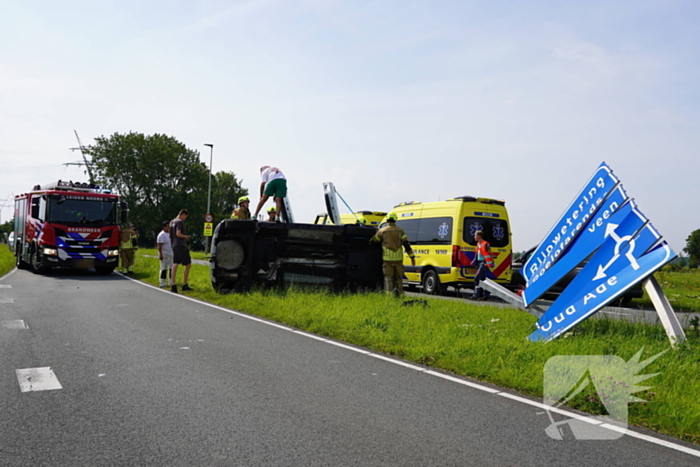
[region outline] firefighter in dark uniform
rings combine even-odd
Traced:
[[[477,243],[475,254],[472,264],[478,268],[474,278],[474,291],[473,300],[490,300],[490,292],[478,286],[485,278],[490,269],[494,268],[494,263],[491,254],[491,250],[489,242],[483,239],[484,232],[480,230],[475,232],[474,238]]]
[[[396,221],[398,217],[395,212],[390,212],[386,218],[388,225],[380,229],[375,236],[371,238],[371,241],[382,243],[383,257],[383,268],[385,284],[385,291],[389,294],[393,293],[397,296],[403,295],[403,279],[404,271],[402,245],[411,260],[411,264],[415,267],[415,257],[407,238],[405,231],[400,227],[396,226]]]
[[[234,210],[230,218],[232,219],[247,220],[251,220],[251,214],[249,210],[249,205],[250,201],[247,196],[241,196],[238,200],[239,207]]]

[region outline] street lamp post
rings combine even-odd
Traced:
[[[210,210],[211,198],[211,178],[212,172],[213,150],[213,144],[205,143],[204,146],[209,146],[210,150],[209,179],[208,190],[207,209],[206,214],[211,214]],[[205,254],[209,254],[210,251],[211,237],[207,235],[206,241]]]

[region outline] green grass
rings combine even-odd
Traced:
[[[202,251],[194,252],[196,251],[191,251],[190,254],[192,259],[204,260],[208,260],[209,255]]]
[[[662,287],[674,310],[686,312],[700,312],[700,270],[695,269],[684,271],[660,271],[654,274],[657,280]],[[653,306],[648,296],[645,291],[644,297],[633,301],[632,306],[637,305],[647,307]]]
[[[11,270],[15,265],[15,258],[13,254],[8,245],[4,244],[0,244],[0,276],[4,275]]]
[[[429,307],[403,307],[401,301],[378,293],[339,295],[301,290],[254,291],[246,294],[217,295],[210,286],[208,266],[192,265],[189,284],[196,289],[186,295],[286,324],[290,326],[408,360],[516,390],[535,397],[542,397],[544,364],[550,357],[560,355],[615,355],[628,360],[643,347],[643,359],[669,349],[669,343],[662,327],[611,320],[588,320],[566,337],[546,344],[529,342],[526,337],[532,331],[535,320],[531,315],[518,310],[479,306],[462,302],[428,299]],[[645,369],[643,373],[660,373],[643,384],[654,388],[636,395],[649,402],[630,404],[630,423],[700,444],[700,334],[695,330],[690,332],[688,344],[666,353]],[[136,263],[136,278],[157,286],[158,263],[156,259],[139,257]],[[592,397],[579,397],[571,406],[596,414],[601,413],[603,405]]]

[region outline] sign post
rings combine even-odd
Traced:
[[[522,305],[529,307],[563,277],[575,269],[588,257],[587,262],[556,300],[538,320],[537,329],[528,338],[532,341],[548,341],[556,338],[611,302],[642,281],[673,346],[685,340],[685,334],[668,301],[652,274],[676,257],[675,253],[627,194],[610,168],[603,162],[524,265],[521,272],[528,285],[522,293]]]
[[[203,233],[205,237],[209,237],[213,236],[213,216],[210,214],[206,214],[204,217],[205,222],[204,223],[204,231]],[[209,243],[210,239],[208,238],[207,239],[207,244]]]
[[[684,331],[673,310],[668,300],[655,277],[651,274],[644,282],[644,287],[653,303],[662,324],[671,342],[672,347],[676,347],[678,343],[685,341],[686,337]]]

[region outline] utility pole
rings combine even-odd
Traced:
[[[206,212],[207,216],[211,215],[210,209],[211,199],[211,179],[212,173],[213,151],[213,146],[215,145],[209,143],[205,143],[204,146],[208,146],[210,149],[209,180],[207,204],[207,208]],[[207,236],[206,239],[205,254],[209,255],[210,251],[211,241],[211,236]]]
[[[9,195],[0,205],[0,224],[2,224],[2,209],[4,208],[11,207],[14,205],[7,202],[9,198]]]
[[[75,135],[78,142],[78,148],[69,148],[72,150],[79,149],[81,153],[83,160],[83,164],[77,163],[67,163],[63,165],[85,165],[86,167],[89,179],[89,183],[94,183],[93,175],[91,168],[91,162],[88,162],[83,146],[78,135],[77,130],[74,130]]]

